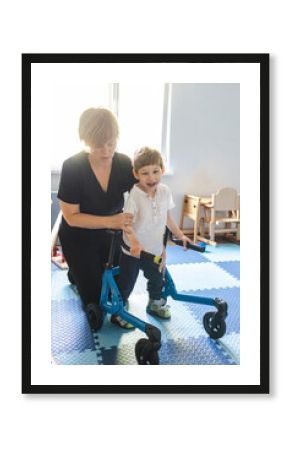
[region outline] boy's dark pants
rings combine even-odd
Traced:
[[[140,269],[142,270],[146,279],[148,280],[147,285],[147,290],[149,294],[150,299],[158,300],[161,298],[161,294],[163,285],[163,278],[162,273],[159,269],[160,266],[152,261],[142,258],[142,255],[140,259],[124,254],[121,250],[120,261],[120,270],[118,282],[118,286],[124,302],[127,301],[135,285]]]

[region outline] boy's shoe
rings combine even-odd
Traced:
[[[170,306],[166,304],[166,300],[162,298],[159,300],[154,300],[150,299],[148,304],[146,310],[147,313],[160,318],[166,320],[171,318]]]
[[[114,325],[115,324],[124,329],[131,330],[135,329],[135,327],[130,323],[121,318],[122,317],[117,314],[113,314],[111,317],[111,321]]]

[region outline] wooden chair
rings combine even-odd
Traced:
[[[235,234],[238,241],[240,240],[240,197],[236,190],[232,188],[222,188],[212,195],[212,199],[210,204],[204,206],[205,210],[205,224],[208,224],[209,230],[209,243],[216,244],[215,238],[216,234]]]
[[[201,240],[199,235],[203,235],[203,230],[200,211],[201,209],[200,201],[200,197],[194,196],[195,195],[186,194],[184,197],[181,215],[180,225],[180,229],[182,230],[184,234],[188,234],[193,236],[192,240],[196,244],[198,240]],[[186,217],[190,219],[194,222],[194,228],[189,230],[183,228],[184,218]]]

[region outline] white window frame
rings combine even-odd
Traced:
[[[172,89],[172,83],[164,83],[163,109],[161,131],[161,146],[160,151],[163,157],[166,162],[166,172],[167,174],[171,173],[170,158],[170,142],[171,120],[171,111]],[[120,83],[113,83],[112,90],[112,95],[113,111],[119,119],[119,108],[120,100],[119,95]]]

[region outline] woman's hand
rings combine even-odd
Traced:
[[[167,226],[172,233],[174,235],[183,242],[183,246],[184,250],[187,250],[187,243],[189,243],[193,244],[193,243],[189,238],[184,235],[176,223],[173,217],[172,216],[170,211],[168,211],[167,216]]]
[[[127,233],[132,233],[133,231],[132,229],[133,215],[129,213],[124,213],[124,219],[123,230]]]
[[[119,213],[121,214],[117,214],[110,217],[110,227],[108,228],[117,229],[125,229],[125,227],[130,226],[131,226],[133,218],[134,217],[130,214],[124,213]]]

